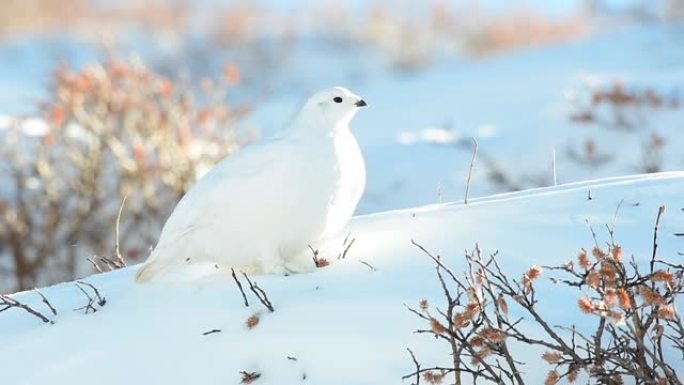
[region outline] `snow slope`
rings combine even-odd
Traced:
[[[404,308],[403,303],[415,305],[422,297],[437,305],[443,303],[432,265],[410,242],[412,238],[433,252],[441,254],[456,271],[463,269],[461,254],[477,242],[487,251],[498,249],[505,268],[516,276],[531,264],[559,264],[574,257],[579,248],[593,245],[585,220],[593,224],[601,240],[608,240],[604,225],[616,223],[616,238],[626,252],[645,257],[650,252],[653,222],[659,206],[666,203],[668,211],[661,221],[659,253],[664,257],[677,258],[676,251],[684,250],[681,239],[672,234],[684,230],[684,172],[616,178],[494,196],[470,201],[469,205],[450,203],[356,217],[347,229],[356,240],[344,260],[335,260],[332,265],[312,273],[286,277],[266,276],[254,277],[272,300],[276,312],[270,313],[248,292],[250,307],[246,308],[234,282],[229,278],[213,283],[174,285],[160,283],[143,286],[132,284],[135,267],[83,279],[99,288],[108,301],[98,312],[89,314],[71,310],[84,305],[86,299],[73,283],[65,283],[42,290],[60,312],[51,326],[15,308],[0,314],[0,370],[3,384],[240,384],[240,370],[261,372],[254,384],[378,384],[401,383],[400,377],[413,369],[405,348],[409,345],[424,364],[448,364],[448,353],[432,338],[411,333],[424,324]],[[596,319],[581,314],[575,307],[577,292],[546,288],[551,283],[543,283],[539,292],[551,294],[541,297],[544,309],[557,323],[589,325]],[[539,383],[548,368],[538,360],[538,351],[521,350],[530,383]],[[321,246],[321,254],[335,259],[345,234]],[[34,292],[17,293],[14,297],[48,313]],[[245,325],[248,316],[260,311],[260,323],[250,331]],[[220,333],[202,334],[217,328]],[[370,263],[376,271],[359,262]]]

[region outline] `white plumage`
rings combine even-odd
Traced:
[[[164,272],[190,264],[208,263],[251,273],[282,273],[306,271],[315,267],[308,245],[340,230],[351,217],[365,188],[365,165],[357,142],[347,126],[359,108],[367,104],[345,88],[335,87],[318,93],[308,100],[286,130],[274,139],[247,147],[221,161],[192,187],[180,201],[165,224],[158,243],[149,258],[136,274],[136,281],[143,282],[154,278]]]

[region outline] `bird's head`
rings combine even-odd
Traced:
[[[346,126],[351,120],[359,109],[368,105],[364,100],[347,89],[342,87],[334,87],[318,92],[308,99],[300,111],[297,118],[298,123],[307,125],[310,124],[325,128],[335,129],[335,127]]]

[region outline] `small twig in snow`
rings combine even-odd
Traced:
[[[223,330],[219,329],[213,329],[202,333],[203,336],[205,336],[216,333],[219,333]]]
[[[84,310],[86,315],[91,311],[94,313],[99,309],[95,307],[95,303],[101,307],[103,307],[106,303],[106,297],[101,296],[97,288],[93,285],[89,283],[82,281],[76,281],[75,284],[78,289],[87,297],[88,301],[85,305],[81,307],[73,310],[75,311]],[[84,288],[84,286],[88,287],[94,291],[95,297],[91,296]]]
[[[249,278],[245,272],[241,272],[247,281],[250,287],[250,289],[260,301],[269,311],[273,312],[274,308],[272,304],[269,300],[264,290],[259,287],[256,282],[253,283]]]
[[[124,196],[121,203],[116,220],[115,229],[115,238],[116,236],[115,245],[115,256],[118,260],[118,261],[122,268],[127,266],[125,261],[120,252],[120,222],[122,214],[123,209],[127,200],[127,196]]]
[[[42,298],[42,302],[46,304],[54,316],[58,315],[56,310],[48,300],[46,297],[38,288],[34,288],[34,291]]]
[[[106,257],[100,257],[100,261],[104,263],[110,271],[113,271],[124,267],[126,266],[121,265],[120,262],[114,260]]]
[[[241,293],[246,307],[249,307],[249,304],[245,293],[243,289],[242,285],[238,279],[233,268],[231,268],[231,272],[232,276],[238,287]]]
[[[318,250],[314,249],[311,245],[307,245],[308,247],[311,251],[313,255],[313,257],[314,265],[318,268],[327,267],[330,263],[327,259],[318,257],[319,253]]]
[[[97,304],[100,306],[104,306],[106,303],[106,298],[103,296],[101,296],[99,290],[93,285],[87,282],[83,281],[78,281],[75,283],[85,285],[91,288],[94,292],[96,296],[97,300]]]
[[[55,324],[49,319],[40,312],[35,310],[29,306],[18,301],[6,295],[0,294],[0,306],[5,306],[0,309],[0,313],[11,308],[19,308],[35,316],[40,319],[45,323]]]
[[[89,262],[90,262],[97,271],[99,273],[103,273],[103,271],[97,262],[96,262],[91,258],[90,257],[85,259]]]
[[[245,325],[248,329],[252,329],[256,327],[259,324],[260,320],[260,313],[258,312],[252,315],[246,320]]]
[[[376,271],[378,270],[370,264],[364,261],[360,260],[359,262],[365,265],[371,269],[371,270]]]
[[[552,151],[552,167],[553,181],[553,185],[556,186],[557,186],[557,177],[556,158],[556,154],[555,147]]]
[[[256,380],[261,376],[261,374],[257,372],[253,372],[241,371],[242,378],[241,379],[241,384],[250,384]]]
[[[354,243],[355,242],[355,238],[352,238],[351,240],[346,246],[343,251],[339,256],[338,254],[338,259],[345,259],[348,252],[351,247]],[[346,244],[346,240],[345,238],[345,242]]]
[[[473,148],[472,156],[467,176],[465,193],[464,204],[467,204],[468,202],[469,195],[470,185],[474,164],[477,154],[478,148],[478,144],[477,140],[473,137],[472,140],[474,145]]]

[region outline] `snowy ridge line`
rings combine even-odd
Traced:
[[[448,209],[462,209],[470,207],[535,197],[539,197],[581,191],[585,191],[595,189],[599,189],[652,181],[660,181],[684,179],[684,171],[672,171],[647,174],[640,174],[625,176],[602,178],[592,180],[575,182],[554,186],[542,187],[490,195],[482,197],[470,198],[468,204],[458,201],[449,202],[381,212],[358,216],[352,218],[352,222],[361,221],[366,218],[376,217],[399,214],[438,211]]]

